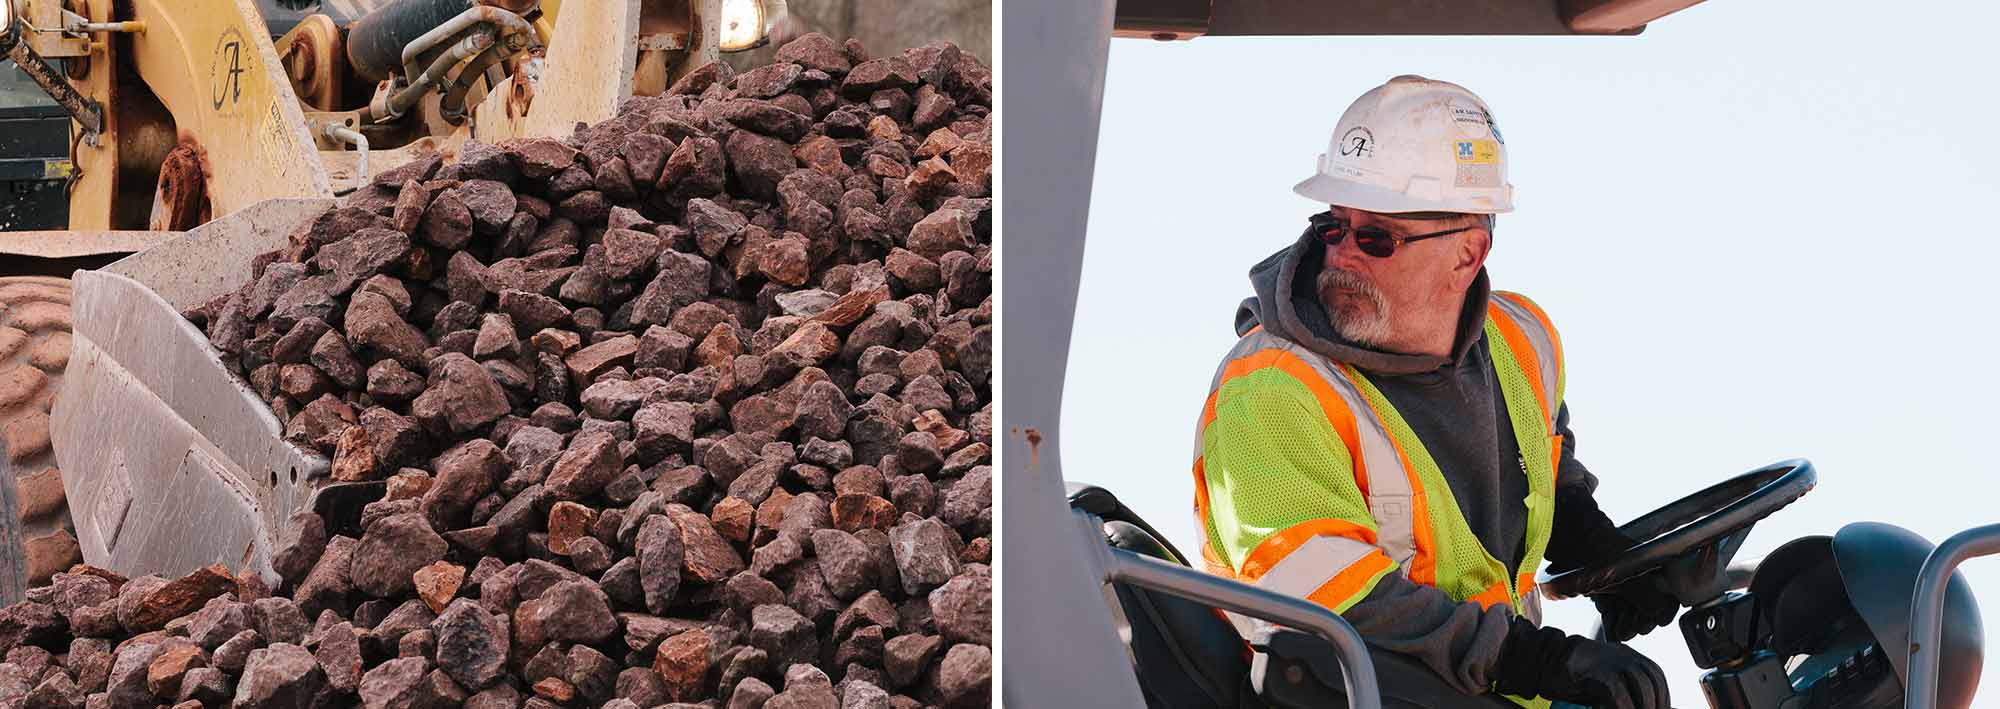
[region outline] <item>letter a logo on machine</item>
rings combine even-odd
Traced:
[[[240,115],[244,112],[243,104],[257,102],[256,79],[251,73],[257,69],[256,56],[257,50],[236,27],[229,27],[217,37],[209,69],[211,88],[211,108],[221,115],[230,116]]]

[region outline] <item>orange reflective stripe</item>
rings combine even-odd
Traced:
[[[1377,550],[1370,552],[1307,595],[1307,599],[1338,612],[1344,610],[1343,606],[1351,604],[1382,573],[1394,565],[1384,552]]]
[[[1536,586],[1535,572],[1523,572],[1518,575],[1516,584],[1517,594],[1522,597],[1526,597],[1531,590]]]
[[[1524,308],[1534,315],[1550,339],[1554,353],[1560,365],[1563,356],[1561,343],[1559,334],[1546,314],[1539,306],[1524,296],[1516,293],[1506,292],[1497,292],[1496,294]]]
[[[1366,464],[1360,452],[1355,417],[1345,402],[1310,365],[1292,353],[1278,349],[1265,349],[1229,362],[1205,405],[1202,422],[1203,429],[1215,418],[1216,398],[1222,386],[1231,380],[1262,368],[1274,367],[1304,384],[1317,400],[1324,414],[1346,447],[1351,460],[1357,487],[1365,498],[1369,492]]]
[[[1195,484],[1195,503],[1199,521],[1203,527],[1202,546],[1204,561],[1214,560],[1219,563],[1223,569],[1228,570],[1228,565],[1220,562],[1220,558],[1209,545],[1209,528],[1213,521],[1209,514],[1209,497],[1206,487],[1204,459],[1199,457],[1194,462],[1192,471]],[[1224,576],[1234,577],[1233,570],[1229,570]],[[1210,573],[1217,573],[1211,564]]]
[[[1543,387],[1538,357],[1519,324],[1506,314],[1498,304],[1489,303],[1489,319],[1494,322],[1530,383],[1533,393],[1545,419],[1553,420],[1553,413]]]
[[[1236,578],[1236,574],[1212,547],[1208,541],[1204,539],[1201,546],[1201,552],[1204,569],[1207,573],[1232,579]]]
[[[1263,541],[1248,554],[1242,564],[1238,579],[1254,583],[1279,562],[1307,541],[1317,536],[1335,536],[1351,539],[1372,545],[1376,544],[1375,530],[1344,520],[1329,518],[1321,518],[1300,523],[1279,531]]]
[[[1209,497],[1206,488],[1204,458],[1197,458],[1192,469],[1195,485],[1195,503],[1197,512],[1205,524],[1209,519]]]
[[[1560,481],[1560,461],[1563,454],[1562,450],[1563,436],[1560,434],[1552,434],[1550,443],[1551,469],[1551,479],[1555,481]]]
[[[1494,584],[1485,590],[1471,597],[1463,600],[1478,604],[1482,610],[1489,609],[1496,604],[1503,605],[1510,605],[1511,600],[1506,583],[1502,581]]]

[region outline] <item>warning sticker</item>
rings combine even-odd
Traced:
[[[44,160],[44,179],[49,180],[68,179],[74,172],[74,164],[69,160],[63,159]]]
[[[1453,150],[1456,161],[1461,164],[1497,164],[1499,160],[1499,154],[1498,143],[1493,140],[1479,139],[1477,140],[1461,140],[1453,141]]]

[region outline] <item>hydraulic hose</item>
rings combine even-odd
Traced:
[[[435,59],[430,66],[404,87],[393,94],[380,111],[372,111],[380,121],[393,120],[405,114],[414,106],[433,88],[437,87],[452,67],[481,54],[494,46],[494,37],[491,31],[482,29],[451,46],[446,52]]]
[[[472,86],[480,77],[488,75],[488,69],[498,66],[503,61],[517,52],[516,45],[525,50],[526,42],[520,35],[514,35],[482,52],[463,68],[446,89],[440,105],[442,116],[449,122],[455,125],[463,123],[465,99]],[[489,91],[499,83],[494,81],[489,84]]]
[[[469,9],[422,35],[405,46],[401,57],[405,70],[406,77],[414,74],[417,62],[421,56],[439,46],[443,46],[454,38],[479,25],[490,25],[498,28],[500,37],[523,35],[531,38],[535,37],[533,27],[518,15],[498,7],[479,5]]]

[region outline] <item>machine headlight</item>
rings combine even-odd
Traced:
[[[12,46],[17,40],[17,35],[14,30],[15,20],[15,12],[13,6],[14,0],[0,0],[0,59],[4,59],[4,55],[12,50]]]
[[[758,46],[765,37],[767,24],[770,19],[764,0],[723,0],[721,7],[719,49],[725,52],[743,51]]]

